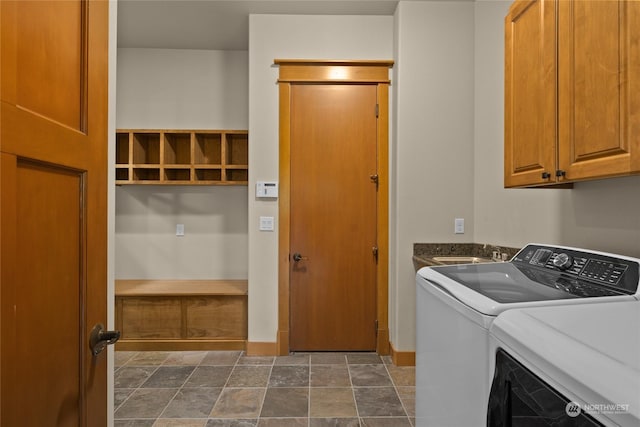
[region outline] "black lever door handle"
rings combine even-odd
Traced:
[[[121,337],[121,332],[116,330],[112,331],[108,331],[104,330],[104,326],[101,324],[96,324],[92,330],[90,336],[90,340],[89,344],[93,355],[96,356],[103,351],[106,347],[108,345],[114,344]]]
[[[294,253],[293,255],[293,259],[296,263],[297,262],[301,260],[308,260],[308,257],[303,256],[299,253]]]

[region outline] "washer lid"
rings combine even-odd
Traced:
[[[544,301],[564,299],[627,295],[623,292],[576,279],[557,271],[546,270],[513,262],[501,263],[470,264],[436,267],[430,267],[439,273],[480,293],[500,303],[516,303],[534,301]]]
[[[636,300],[631,296],[604,289],[608,293],[605,298],[586,298],[570,292],[563,288],[558,288],[531,279],[521,271],[522,267],[509,263],[469,264],[441,267],[425,267],[419,270],[417,274],[418,284],[424,281],[423,286],[430,284],[432,288],[438,288],[463,304],[483,314],[495,316],[506,310],[531,306],[571,304],[576,303],[598,303],[603,301]],[[593,296],[602,296],[595,293]],[[430,292],[434,290],[427,288]]]
[[[578,296],[560,289],[546,285],[532,279],[527,275],[514,263],[503,263],[458,265],[435,268],[437,272],[499,303],[515,303],[533,301],[541,301],[578,298]]]
[[[501,313],[493,323],[490,330],[502,348],[567,397],[580,403],[582,408],[596,416],[614,421],[621,425],[640,425],[640,301],[551,307],[541,307],[511,310]]]

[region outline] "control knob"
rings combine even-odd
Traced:
[[[562,270],[565,270],[569,268],[573,265],[573,261],[572,257],[565,253],[561,253],[557,255],[553,261],[553,265],[558,268]]]

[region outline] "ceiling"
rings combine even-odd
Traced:
[[[282,0],[278,1],[264,0],[251,1],[239,0],[232,1],[210,0],[118,0],[118,48],[156,48],[179,49],[228,50],[248,50],[249,14],[341,15],[393,15],[398,1],[376,0],[353,0],[349,1],[331,0]]]

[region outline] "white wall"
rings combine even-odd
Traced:
[[[279,168],[278,161],[278,69],[273,64],[275,58],[332,59],[393,59],[393,18],[389,16],[316,16],[250,15],[249,76],[249,132],[251,136],[249,158],[250,167],[249,174],[249,342],[275,342],[277,329],[278,277],[277,267],[278,239],[277,224],[275,232],[258,232],[259,216],[264,215],[278,217],[277,202],[255,200],[255,180],[277,180]]]
[[[118,49],[117,128],[179,129],[247,129],[248,123],[248,72],[247,63],[248,59],[246,51],[223,51],[156,49],[139,49],[125,48]]]
[[[541,189],[503,189],[504,99],[504,19],[511,2],[501,1],[480,1],[475,3],[475,169],[474,173],[475,191],[475,217],[476,241],[512,247],[521,247],[529,241],[534,241],[555,244],[560,244],[560,221],[558,205],[570,195],[571,190]]]
[[[207,187],[190,186],[122,186],[117,189],[116,208],[116,279],[246,279],[248,246],[247,227],[247,188],[239,186]],[[185,237],[176,237],[175,232],[177,223],[185,225]]]
[[[503,189],[504,59],[504,18],[511,3],[502,1],[477,1],[475,5],[475,168],[473,180],[475,184],[475,240],[507,246],[519,247],[531,241],[589,248],[640,257],[640,177],[617,178],[591,182],[576,183],[572,190],[538,189]]]
[[[115,257],[116,279],[246,279],[248,274],[247,188],[242,186],[221,187],[173,186],[118,186],[116,190]],[[246,51],[212,51],[157,49],[119,49],[117,61],[117,127],[141,129],[248,129],[248,55]],[[185,224],[185,237],[175,237],[175,228],[178,223]]]
[[[400,2],[396,11],[397,39],[396,117],[395,140],[396,182],[392,191],[395,195],[395,262],[390,299],[395,302],[395,318],[392,322],[391,339],[396,350],[406,351],[415,350],[415,272],[412,262],[413,242],[474,242],[473,113],[474,11],[472,2]],[[455,235],[453,231],[455,217],[465,218],[465,234]]]
[[[560,222],[559,239],[560,243],[565,245],[589,248],[610,252],[640,257],[640,176],[578,183],[562,203],[557,206],[557,210]]]

